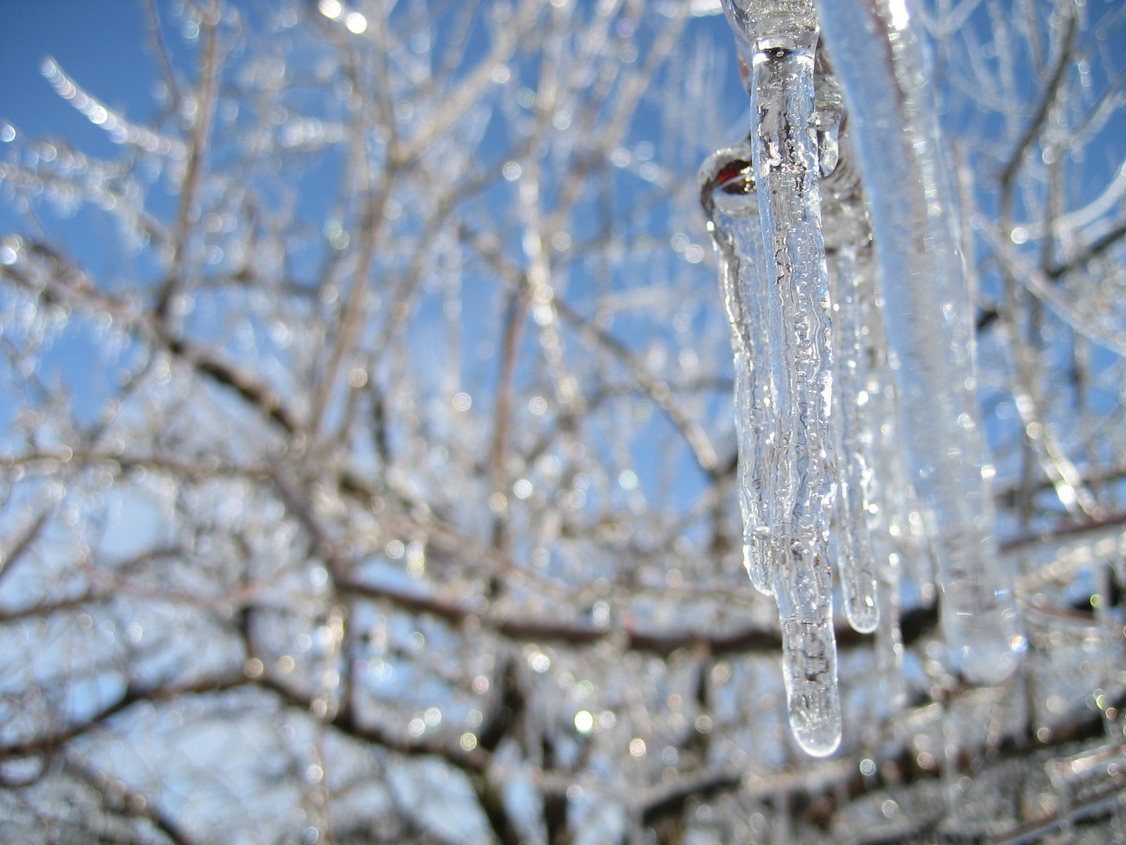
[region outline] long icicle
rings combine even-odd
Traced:
[[[776,392],[779,447],[774,450],[772,488],[784,515],[774,526],[773,588],[777,599],[783,639],[783,668],[793,734],[804,750],[816,756],[830,755],[840,742],[841,720],[833,627],[828,531],[835,493],[835,474],[831,454],[832,355],[827,264],[821,234],[818,155],[814,119],[814,63],[818,32],[812,0],[784,2],[757,0],[725,0],[726,11],[742,43],[744,61],[750,68],[752,111],[751,144],[770,291],[774,300],[768,312],[771,350],[785,362],[785,385]]]
[[[758,214],[758,201],[752,169],[750,144],[746,142],[713,154],[700,169],[700,198],[716,248],[723,299],[731,327],[735,364],[735,415],[738,451],[739,500],[744,524],[743,553],[745,565],[754,587],[767,594],[773,594],[773,576],[770,526],[778,521],[777,504],[768,475],[780,437],[776,411],[776,394],[782,383],[780,358],[771,352],[767,318],[769,303],[765,254]]]
[[[867,398],[860,385],[864,370],[862,358],[866,352],[862,345],[862,301],[855,249],[846,247],[831,255],[830,274],[833,285],[836,380],[834,387],[834,409],[837,457],[840,488],[837,501],[838,570],[847,616],[852,627],[862,633],[874,632],[879,622],[879,609],[876,592],[876,572],[869,541],[863,480],[869,472],[869,463],[861,442],[863,431],[860,401]]]
[[[864,413],[869,398],[865,389],[872,369],[872,351],[867,342],[877,331],[878,313],[871,308],[874,291],[871,282],[871,234],[861,192],[860,178],[843,124],[840,90],[822,50],[817,57],[816,96],[823,221],[823,237],[827,254],[833,311],[834,376],[833,397],[834,446],[837,466],[836,561],[847,617],[853,629],[866,634],[877,629],[881,616],[877,593],[877,565],[870,536],[871,490],[874,484],[872,447],[876,433],[870,430],[871,418]]]
[[[834,305],[835,374],[834,399],[838,399],[838,448],[842,490],[838,498],[839,545],[846,547],[838,556],[840,578],[850,622],[855,629],[875,630],[877,667],[887,715],[895,713],[906,703],[906,689],[901,673],[902,645],[898,604],[901,561],[915,562],[928,551],[910,533],[910,517],[917,501],[901,461],[894,398],[881,305],[876,294],[876,272],[871,230],[851,140],[843,129],[833,141],[835,167],[822,181],[823,233],[828,255]],[[822,103],[840,94],[834,78],[817,82],[819,124],[824,114],[833,112],[833,103]],[[819,73],[829,74],[826,57],[818,55]],[[822,163],[827,158],[822,140]]]
[[[943,607],[942,622],[949,649],[967,679],[997,684],[1013,672],[1023,645],[1013,597],[991,534],[994,523],[982,433],[977,422],[971,316],[950,191],[943,171],[935,113],[927,83],[927,64],[908,0],[818,0],[824,38],[845,92],[872,221],[888,337],[911,479],[923,504],[925,522],[936,554]]]

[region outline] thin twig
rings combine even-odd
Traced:
[[[182,286],[192,229],[198,214],[197,200],[208,154],[212,121],[216,104],[220,66],[218,27],[222,16],[222,0],[212,0],[210,7],[201,17],[201,32],[203,39],[201,78],[195,94],[195,113],[189,137],[188,157],[182,182],[173,243],[173,251],[166,279],[158,297],[154,312],[159,322],[170,327],[172,305]]]

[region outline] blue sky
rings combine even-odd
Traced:
[[[151,90],[157,79],[156,65],[144,49],[146,34],[140,4],[130,0],[3,0],[0,4],[0,117],[33,137],[50,135],[67,137],[76,147],[95,155],[111,154],[115,148],[103,133],[57,95],[39,71],[44,56],[52,55],[66,72],[107,105],[119,109],[142,122],[153,114],[154,106]]]

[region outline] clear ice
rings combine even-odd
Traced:
[[[767,319],[769,303],[766,276],[766,255],[759,221],[750,145],[746,143],[714,153],[701,169],[701,200],[719,257],[720,284],[725,307],[732,329],[732,342],[735,360],[735,398],[738,449],[739,499],[744,525],[743,550],[745,565],[754,587],[767,594],[773,594],[773,553],[770,527],[779,520],[770,472],[781,433],[775,413],[775,396],[783,379],[781,354],[772,354]]]
[[[902,0],[819,0],[823,36],[845,96],[873,228],[884,315],[909,475],[922,503],[923,517],[936,558],[942,601],[942,626],[952,657],[969,681],[999,684],[1015,670],[1023,644],[1014,599],[992,537],[994,515],[983,436],[978,425],[971,312],[951,192],[944,169],[925,51],[910,4]]]
[[[838,478],[840,487],[837,499],[838,565],[846,613],[852,628],[863,633],[874,632],[879,622],[875,564],[871,553],[864,485],[868,474],[869,456],[863,447],[862,402],[866,404],[868,396],[863,387],[866,371],[864,359],[867,353],[862,344],[864,320],[861,281],[857,265],[859,259],[851,247],[844,247],[830,258],[834,302],[833,329],[836,382],[834,392],[835,445],[839,469]]]
[[[818,140],[814,114],[814,75],[818,28],[812,3],[728,3],[727,12],[741,40],[742,61],[749,69],[752,116],[750,147],[765,260],[766,348],[781,359],[770,412],[776,438],[764,471],[779,516],[767,525],[767,572],[778,606],[783,642],[783,669],[794,736],[806,752],[823,757],[839,745],[841,728],[829,561],[829,519],[834,507],[837,477],[832,448],[832,346],[828,271],[821,229]]]
[[[999,683],[1014,670],[1022,642],[1011,592],[998,567],[983,439],[977,423],[969,301],[926,74],[925,56],[904,0],[777,0],[724,0],[751,100],[751,127],[747,141],[712,155],[701,169],[701,198],[718,256],[721,286],[732,329],[740,505],[744,521],[744,560],[754,586],[777,599],[783,643],[783,669],[793,734],[804,751],[820,757],[835,751],[842,735],[829,561],[836,564],[848,621],[858,632],[876,631],[881,672],[896,674],[901,645],[897,627],[899,565],[924,566],[929,551],[937,561],[945,637],[958,667],[972,682]],[[902,700],[902,685],[888,683],[889,699]]]

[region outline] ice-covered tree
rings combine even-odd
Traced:
[[[1027,649],[1015,673],[993,686],[951,658],[933,564],[943,553],[908,488],[860,540],[841,509],[826,515],[830,557],[863,540],[875,550],[881,623],[874,634],[857,633],[834,602],[842,740],[829,757],[808,757],[790,734],[776,601],[754,589],[744,568],[747,473],[741,473],[733,409],[754,387],[741,382],[696,172],[718,147],[738,151],[750,124],[733,31],[711,2],[362,0],[149,0],[139,5],[157,69],[157,119],[141,121],[46,57],[44,82],[119,146],[106,157],[0,122],[0,200],[12,225],[0,235],[0,826],[14,843],[396,843],[1107,842],[1125,836],[1125,637],[1126,254],[1126,12],[1104,0],[872,2],[889,14],[912,14],[934,57],[925,95],[937,100],[978,337],[975,395],[994,468],[989,569],[1013,585]],[[839,168],[828,123],[815,145],[823,188],[819,234],[832,260],[874,266],[865,217],[877,174],[848,147],[861,111],[854,99],[817,101],[818,115],[841,110]],[[744,221],[753,154],[712,171],[704,207]],[[864,397],[869,447],[895,470],[893,428],[911,418],[876,389]],[[878,301],[856,321],[853,354],[886,358],[884,333],[916,331]],[[821,77],[848,74],[839,37],[817,59]],[[829,307],[837,344],[852,336],[837,313],[851,294],[839,284]],[[896,71],[876,50],[861,58],[879,81]]]

